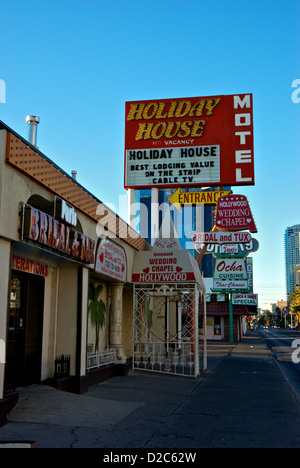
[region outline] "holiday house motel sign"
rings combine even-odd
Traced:
[[[156,187],[173,188],[201,185],[218,186],[254,185],[253,124],[252,94],[230,95],[125,102],[125,162],[124,185],[126,189],[131,188],[139,189]]]

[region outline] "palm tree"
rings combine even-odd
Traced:
[[[93,288],[93,298],[89,304],[88,310],[91,315],[91,321],[92,325],[96,327],[96,334],[95,351],[98,351],[99,347],[99,330],[104,326],[105,322],[105,313],[106,307],[104,303],[101,298],[99,298],[101,292],[104,287],[100,284]]]

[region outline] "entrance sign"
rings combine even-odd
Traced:
[[[101,273],[105,275],[123,282],[127,281],[126,255],[124,249],[120,246],[113,242],[108,239],[103,239],[100,243],[97,251],[95,265],[95,272]]]
[[[227,196],[218,198],[215,224],[218,229],[227,231],[248,230],[251,232],[257,232],[255,224],[251,211],[247,198],[243,195],[231,195]]]
[[[170,202],[180,209],[181,209],[181,205],[202,204],[213,205],[217,204],[217,200],[222,196],[230,195],[233,191],[214,191],[192,192],[182,192],[179,187],[169,198]]]
[[[251,237],[250,233],[244,232],[222,232],[224,231],[218,232],[194,232],[191,236],[191,240],[196,244],[227,244],[248,243],[251,241]]]
[[[125,175],[124,185],[126,189],[130,188],[173,187],[205,185],[214,186],[221,185],[254,185],[253,131],[252,94],[226,95],[214,96],[125,102]]]

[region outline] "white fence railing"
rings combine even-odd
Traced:
[[[114,364],[116,361],[116,351],[114,350],[109,350],[111,351],[107,351],[96,353],[88,354],[87,357],[87,370],[89,370],[97,368],[111,364]]]

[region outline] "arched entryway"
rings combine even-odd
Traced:
[[[134,262],[132,279],[134,284],[134,334],[133,369],[196,377],[200,374],[200,370],[206,369],[206,314],[205,287],[196,261],[186,250],[182,250],[177,239],[166,239],[158,238],[155,243],[152,251],[142,252],[136,252]]]

